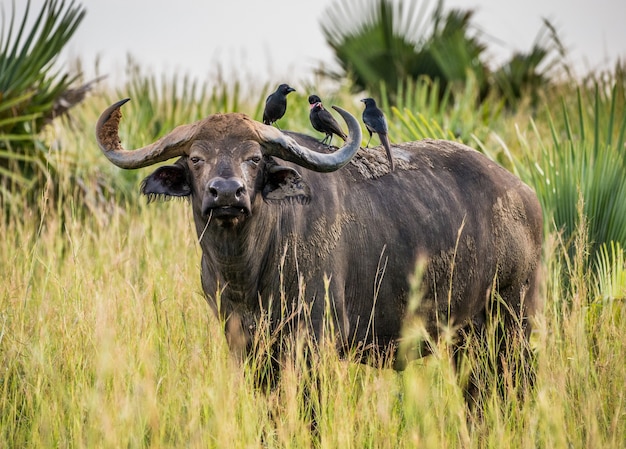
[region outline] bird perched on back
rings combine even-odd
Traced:
[[[263,124],[270,125],[272,124],[284,116],[287,106],[287,95],[296,90],[287,84],[280,84],[274,93],[270,94],[267,98],[265,103],[265,107],[263,115]]]
[[[307,100],[311,106],[310,113],[310,121],[314,129],[318,131],[326,134],[325,138],[321,141],[324,145],[327,141],[329,146],[332,141],[333,134],[335,134],[345,141],[348,136],[343,131],[338,123],[329,111],[324,108],[319,96],[315,95],[310,95]]]
[[[394,163],[388,137],[388,126],[382,110],[378,108],[374,99],[370,98],[366,98],[361,100],[366,105],[362,115],[362,119],[369,133],[370,139],[368,140],[367,147],[368,147],[373,133],[378,134],[380,140],[386,151],[388,160],[390,165],[390,170],[394,171]]]

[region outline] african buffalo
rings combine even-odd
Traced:
[[[312,137],[280,131],[237,113],[215,114],[191,124],[179,126],[164,137],[138,150],[126,151],[117,136],[124,99],[105,110],[97,123],[97,142],[111,163],[130,170],[178,157],[174,164],[159,167],[142,183],[142,192],[151,199],[163,197],[189,197],[202,254],[201,267],[202,288],[213,310],[225,321],[226,336],[232,347],[250,348],[261,320],[274,329],[307,313],[306,326],[315,339],[327,334],[323,329],[333,329],[339,351],[366,347],[390,355],[395,367],[401,369],[406,360],[395,352],[407,316],[419,316],[434,339],[444,327],[458,329],[459,335],[469,328],[482,330],[492,317],[494,297],[504,306],[498,318],[508,332],[528,337],[529,319],[539,302],[537,289],[542,243],[542,212],[535,193],[519,179],[474,149],[455,142],[429,139],[392,146],[396,169],[391,173],[382,147],[360,150],[361,127],[354,117],[340,108],[335,108],[347,123],[350,135],[343,147],[332,153]],[[416,307],[409,307],[410,280],[419,258],[425,260],[421,300]]]

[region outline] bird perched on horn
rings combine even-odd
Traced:
[[[348,136],[347,136],[338,123],[329,111],[325,109],[319,96],[313,94],[308,97],[308,101],[310,105],[310,112],[309,116],[311,124],[315,130],[325,134],[325,136],[321,143],[330,145],[332,141],[333,135],[337,135],[345,142]]]

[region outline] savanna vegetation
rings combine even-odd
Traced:
[[[549,75],[550,89],[521,89],[514,102],[506,91],[484,85],[510,72],[509,85],[524,77],[513,70],[491,70],[481,79],[470,69],[459,83],[421,74],[403,77],[398,85],[380,77],[374,87],[360,84],[351,68],[339,76],[334,88],[320,93],[328,104],[339,104],[359,117],[363,92],[380,95],[393,142],[433,137],[462,140],[507,167],[535,189],[545,210],[544,307],[537,317],[532,339],[536,381],[526,400],[492,391],[486,393],[480,411],[468,411],[455,373],[449,360],[449,341],[434,342],[435,354],[412,363],[404,373],[350,363],[323,347],[312,362],[318,381],[313,383],[299,358],[289,363],[275,389],[263,392],[254,387],[254,360],[242,364],[229,354],[221,323],[212,316],[202,294],[199,277],[199,251],[187,202],[148,203],[138,195],[138,185],[148,171],[122,171],[110,165],[98,150],[92,131],[101,111],[123,96],[134,99],[125,108],[120,135],[127,147],[144,145],[175,127],[215,112],[241,111],[260,119],[264,98],[274,86],[245,87],[238,81],[164,79],[129,62],[129,82],[120,86],[89,82],[54,69],[53,59],[80,22],[85,10],[77,4],[51,0],[41,12],[36,32],[25,28],[21,18],[9,19],[0,36],[0,187],[2,192],[0,234],[0,448],[107,447],[307,447],[622,448],[626,439],[626,254],[626,72],[621,65],[579,78]],[[318,87],[307,85],[290,95],[288,113],[280,122],[281,128],[311,133],[306,95]],[[469,353],[468,365],[489,363],[484,354]],[[409,326],[406,341],[426,337]],[[374,27],[377,15],[371,14],[364,23]],[[316,417],[318,431],[311,433],[311,415]],[[453,17],[441,7],[440,18]],[[548,76],[541,64],[537,74]]]

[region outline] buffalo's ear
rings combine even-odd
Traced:
[[[307,204],[310,202],[311,194],[309,186],[302,178],[298,171],[290,167],[279,165],[273,161],[265,161],[265,170],[264,183],[262,187],[262,192],[263,198],[267,201],[272,201],[295,200],[300,203]]]
[[[141,192],[148,197],[148,201],[152,201],[156,199],[167,199],[171,197],[185,197],[191,195],[191,187],[188,181],[186,168],[180,160],[175,164],[160,167],[142,181]]]

